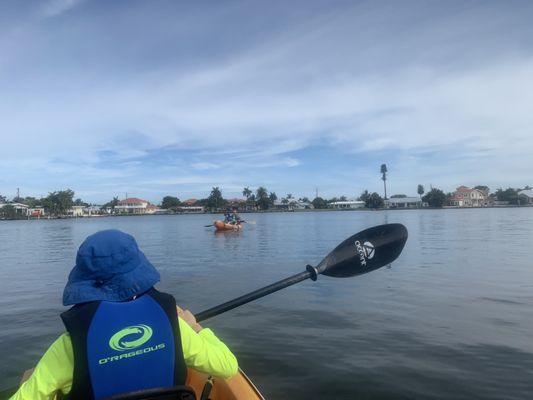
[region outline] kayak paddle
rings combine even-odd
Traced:
[[[407,229],[401,224],[385,224],[366,229],[346,239],[333,250],[315,267],[307,265],[305,271],[287,278],[206,310],[195,315],[197,322],[205,320],[289,286],[310,278],[315,282],[320,274],[332,277],[349,277],[368,273],[391,263],[399,256],[403,249],[408,236]]]

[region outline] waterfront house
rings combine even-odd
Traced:
[[[274,201],[272,205],[275,210],[284,211],[288,211],[289,209],[289,202],[284,202],[281,200],[278,199]]]
[[[113,214],[117,212],[114,208],[113,206],[108,206],[106,207],[102,207],[101,210],[102,214]]]
[[[74,205],[68,210],[67,211],[67,215],[73,217],[83,217],[84,215],[84,210],[86,206],[80,205]]]
[[[497,207],[502,206],[506,206],[510,205],[510,202],[505,200],[492,200],[491,203],[491,205]]]
[[[518,192],[519,200],[520,200],[520,204],[533,204],[533,189],[528,189],[530,190],[523,190]]]
[[[300,211],[308,209],[314,209],[313,205],[309,202],[305,202],[300,200],[293,200],[289,201],[285,200],[276,200],[273,204],[273,208],[280,211]]]
[[[126,199],[119,201],[114,210],[118,213],[133,214],[146,214],[148,210],[148,206],[151,205],[149,201],[137,198],[126,198]],[[152,213],[153,208],[151,208],[150,211]]]
[[[452,195],[449,201],[449,206],[464,207],[480,207],[488,205],[488,198],[484,192],[480,190],[476,189],[472,189],[465,186],[459,186],[456,190]]]
[[[229,199],[227,205],[228,208],[237,208],[238,211],[248,211],[247,206],[246,199],[236,198],[232,198],[234,199]]]
[[[166,213],[167,211],[168,210],[164,210],[157,206],[152,204],[148,204],[147,208],[146,206],[145,214],[157,214]]]
[[[101,206],[96,205],[92,205],[84,208],[84,213],[85,215],[90,217],[91,216],[100,215],[105,211],[103,211]]]
[[[4,204],[0,204],[0,208],[2,208],[7,205],[11,206],[15,209],[16,213],[21,215],[22,216],[26,217],[30,215],[30,209],[28,205],[20,203],[6,203]]]
[[[423,202],[419,197],[405,197],[397,198],[396,197],[385,200],[385,203],[388,208],[420,208],[428,205]]]
[[[365,207],[365,203],[364,201],[356,200],[347,200],[345,201],[338,201],[330,203],[329,205],[331,208],[343,210],[346,209],[354,209],[363,208]]]
[[[176,209],[180,212],[187,213],[203,213],[204,211],[204,207],[200,206],[181,206]]]
[[[314,207],[312,203],[299,200],[295,202],[293,202],[291,203],[293,207],[293,210],[299,210],[314,209]]]
[[[45,214],[45,212],[44,207],[34,207],[28,209],[29,216],[33,218],[40,218],[44,216]]]
[[[199,201],[197,199],[193,198],[189,199],[188,199],[182,202],[185,206],[192,206],[197,205],[195,204]]]

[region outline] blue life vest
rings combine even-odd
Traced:
[[[67,398],[76,399],[100,399],[127,392],[180,385],[185,383],[187,371],[182,350],[175,299],[170,295],[153,289],[134,300],[123,302],[98,301],[76,305],[61,315],[72,342],[74,357],[74,371],[72,389]]]

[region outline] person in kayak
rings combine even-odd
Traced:
[[[224,222],[227,223],[231,223],[233,219],[232,214],[228,208],[224,215]]]
[[[201,327],[189,311],[180,309],[171,295],[156,290],[154,286],[160,279],[159,273],[138,247],[134,238],[130,235],[117,230],[104,230],[87,237],[77,252],[76,263],[69,276],[63,295],[63,304],[73,306],[60,315],[67,329],[48,349],[37,365],[31,376],[10,399],[47,399],[59,390],[69,398],[100,399],[123,393],[185,384],[188,367],[217,377],[228,378],[238,373],[238,364],[235,357],[225,344],[220,341],[210,329]]]
[[[237,212],[237,208],[235,206],[232,210],[232,213],[228,215],[227,222],[230,223],[232,225],[240,225],[242,221],[240,218],[240,217]]]

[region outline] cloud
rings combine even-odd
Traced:
[[[528,17],[532,7],[524,3],[522,12],[495,4],[471,3],[433,3],[421,8],[413,1],[399,7],[392,3],[335,4],[328,8],[312,2],[299,16],[290,5],[255,10],[242,5],[228,11],[224,7],[200,8],[164,4],[121,8],[87,3],[83,13],[68,13],[79,1],[46,2],[46,16],[62,16],[61,24],[35,23],[21,27],[14,38],[18,49],[0,41],[0,51],[5,55],[0,79],[5,95],[0,101],[0,113],[4,115],[0,166],[29,185],[54,186],[74,182],[91,194],[106,185],[137,187],[159,184],[161,192],[170,186],[203,194],[221,181],[230,187],[271,182],[274,190],[301,191],[310,196],[316,184],[341,192],[351,180],[378,190],[379,181],[371,172],[383,162],[389,163],[403,192],[419,181],[451,186],[466,181],[516,185],[528,183],[533,165],[533,145],[531,105],[533,101],[533,45],[523,38],[533,33]],[[0,177],[0,190],[20,183]],[[277,23],[260,16],[269,12],[279,13]],[[501,173],[513,170],[512,177]],[[311,152],[317,145],[323,151]],[[231,32],[218,29],[225,25]],[[157,179],[145,179],[157,173]]]
[[[199,163],[195,163],[191,164],[191,167],[198,170],[202,170],[215,169],[219,168],[219,165],[213,163],[205,162],[197,162]]]
[[[301,164],[299,160],[292,158],[289,158],[285,159],[285,165],[288,167],[295,167]]]
[[[42,4],[41,11],[42,16],[47,18],[51,17],[55,17],[66,12],[75,7],[85,0],[50,0]]]

